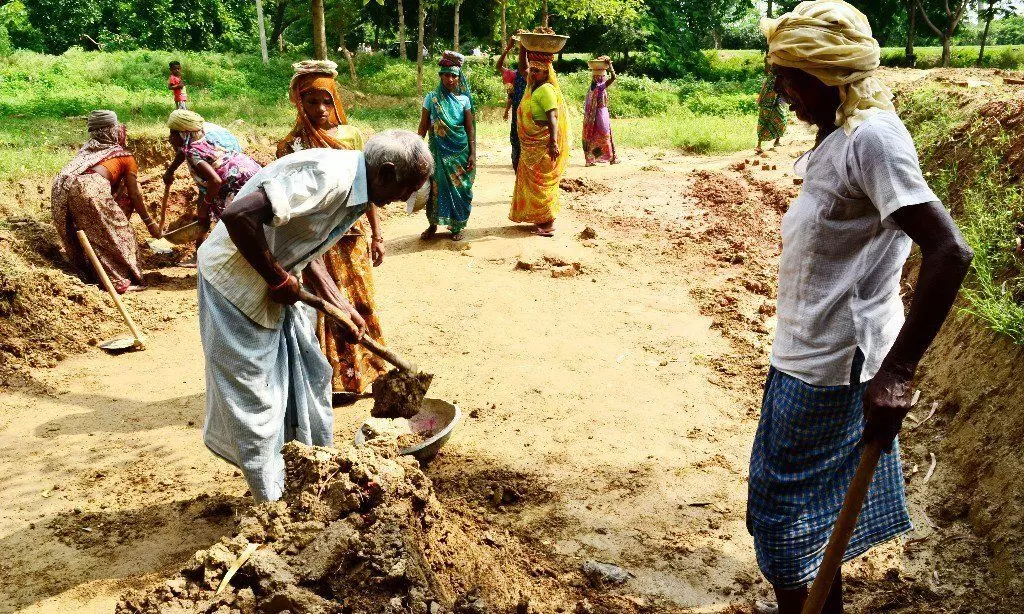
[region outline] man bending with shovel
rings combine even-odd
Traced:
[[[320,258],[369,207],[408,199],[433,173],[432,157],[424,142],[411,132],[388,130],[369,139],[363,152],[314,148],[280,158],[254,175],[234,199],[197,255],[200,331],[206,362],[206,416],[203,441],[212,452],[240,468],[257,502],[279,499],[284,488],[284,465],[280,449],[291,439],[310,445],[332,444],[331,367],[321,351],[315,335],[316,315],[299,301],[303,283],[326,302],[347,314],[351,321],[344,331],[352,342],[359,342],[366,325],[335,285]]]
[[[801,2],[794,11],[763,22],[778,93],[800,119],[817,127],[816,147],[797,162],[795,171],[804,178],[801,192],[782,220],[783,249],[779,271],[778,326],[750,466],[748,520],[760,569],[775,588],[780,614],[823,611],[835,614],[843,610],[840,563],[910,530],[896,435],[911,404],[912,381],[921,358],[944,322],[967,272],[973,253],[922,175],[912,137],[894,112],[891,91],[872,74],[879,64],[879,49],[864,14],[841,0]],[[900,294],[901,271],[914,242],[921,248],[921,267],[906,318]],[[849,518],[848,547],[828,548],[838,556],[826,556],[826,545],[837,519]],[[858,483],[867,488],[863,506],[849,505],[839,514],[847,492],[856,493]],[[807,585],[816,580],[809,598]]]

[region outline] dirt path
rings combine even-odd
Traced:
[[[636,575],[622,592],[638,606],[660,605],[671,611],[719,611],[765,593],[744,525],[745,477],[758,400],[756,387],[769,334],[779,211],[767,206],[777,185],[793,184],[786,172],[798,145],[770,155],[768,171],[738,167],[747,156],[686,158],[635,152],[621,166],[585,169],[576,163],[567,174],[574,182],[554,240],[534,237],[505,219],[513,178],[504,149],[496,143],[482,152],[472,221],[465,244],[418,240],[424,218],[395,212],[386,221],[389,256],[376,275],[379,308],[388,343],[437,374],[430,394],[458,402],[468,417],[429,471],[445,500],[465,511],[478,530],[511,531],[538,552],[538,572],[571,576],[584,559],[616,562]],[[202,446],[203,365],[194,310],[194,271],[170,268],[161,286],[129,299],[154,325],[146,351],[112,358],[95,350],[66,362],[41,376],[48,390],[5,393],[0,399],[0,484],[8,502],[0,516],[0,612],[109,612],[123,590],[151,583],[232,529],[233,513],[246,489],[238,471],[214,459]],[[364,403],[337,410],[336,438],[348,439],[370,408]],[[578,237],[586,225],[597,238]],[[730,189],[744,192],[734,203]]]

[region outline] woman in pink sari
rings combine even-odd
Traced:
[[[609,59],[602,57],[607,68],[593,68],[593,79],[585,101],[583,135],[583,147],[587,166],[592,166],[599,161],[613,164],[617,162],[611,129],[607,89],[616,79],[615,71]]]

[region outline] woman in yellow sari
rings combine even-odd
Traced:
[[[298,111],[295,127],[277,146],[278,158],[308,148],[325,148],[359,150],[363,148],[363,139],[358,129],[348,124],[336,86],[336,64],[332,62],[307,60],[294,65],[296,72],[291,81],[290,98]],[[384,256],[384,244],[375,206],[371,206],[366,213],[367,225],[362,218],[323,257],[328,270],[337,285],[367,323],[367,334],[379,342],[382,338],[380,323],[375,312],[372,267],[382,263]],[[349,344],[328,325],[322,313],[318,316],[317,333],[322,350],[333,368],[333,388],[334,392],[362,393],[373,381],[388,369],[381,359],[357,345]]]
[[[559,196],[559,182],[567,164],[569,155],[567,107],[551,64],[553,57],[550,53],[527,52],[530,84],[517,110],[517,121],[521,150],[520,163],[517,167],[516,181],[509,219],[515,222],[533,223],[538,236],[553,237],[555,219],[560,209]]]

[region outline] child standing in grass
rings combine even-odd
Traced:
[[[173,61],[169,63],[170,75],[168,81],[168,89],[173,92],[176,109],[187,109],[187,94],[185,84],[181,76],[181,64],[177,61]]]

